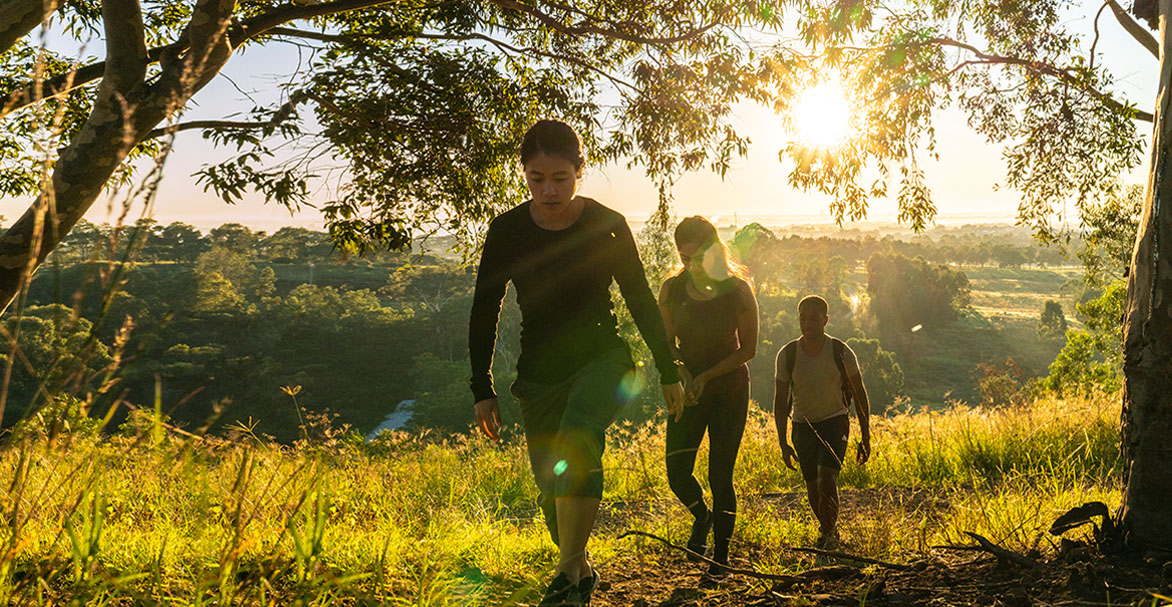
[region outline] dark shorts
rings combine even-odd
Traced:
[[[808,483],[817,477],[817,467],[825,467],[840,470],[847,450],[849,431],[849,416],[844,414],[813,423],[795,421],[791,435],[793,444],[803,477]]]
[[[539,503],[546,516],[546,522],[556,543],[555,499],[559,497],[602,497],[604,476],[602,466],[606,429],[612,424],[632,397],[631,384],[635,367],[627,350],[623,348],[606,351],[585,365],[570,377],[558,383],[538,383],[518,379],[512,386],[512,393],[518,397],[531,465],[539,492]]]

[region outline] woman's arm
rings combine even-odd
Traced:
[[[696,375],[692,387],[693,395],[696,399],[702,394],[704,386],[707,382],[735,369],[752,359],[756,353],[758,337],[758,308],[755,296],[750,286],[744,280],[738,280],[737,295],[740,304],[737,313],[737,330],[739,341],[739,347],[713,366]]]
[[[494,220],[490,225],[484,244],[476,281],[469,323],[469,356],[471,364],[471,375],[470,382],[475,402],[496,398],[491,371],[497,333],[497,327],[503,299],[509,278],[508,261],[504,246],[507,238],[501,234],[498,222]]]
[[[647,282],[643,266],[638,254],[632,234],[624,219],[620,217],[612,229],[615,251],[613,274],[640,334],[651,351],[663,385],[678,384],[680,378],[660,310]]]
[[[674,325],[674,321],[670,306],[670,291],[674,277],[670,277],[663,282],[661,287],[658,299],[658,306],[662,317],[670,351],[672,355],[677,361],[682,359],[682,355],[678,348],[678,340]]]
[[[678,348],[678,337],[675,329],[674,318],[671,311],[670,298],[674,277],[670,277],[664,281],[660,291],[658,301],[660,311],[664,324],[670,350],[677,363],[677,369],[686,390],[693,380],[686,366],[681,362],[682,354]]]

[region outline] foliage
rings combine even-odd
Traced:
[[[947,322],[956,318],[961,310],[968,306],[969,282],[963,271],[955,270],[943,265],[933,265],[921,258],[910,259],[901,255],[874,253],[867,261],[867,292],[870,302],[869,311],[876,321],[881,340],[897,347],[905,347],[907,337],[917,329]]]
[[[935,120],[946,107],[966,113],[968,124],[991,143],[1005,145],[1006,185],[1022,193],[1018,219],[1046,238],[1057,237],[1068,207],[1083,212],[1117,187],[1116,178],[1139,164],[1143,141],[1132,120],[1152,117],[1114,92],[1115,79],[1095,56],[1098,35],[1087,52],[1085,37],[1076,32],[1066,12],[1073,7],[1067,0],[1046,0],[1039,2],[970,3],[964,2],[849,3],[810,8],[799,27],[804,43],[815,51],[814,58],[801,68],[809,81],[841,78],[851,100],[853,137],[829,149],[812,149],[796,141],[781,154],[796,165],[790,183],[833,196],[832,210],[839,221],[864,217],[869,200],[895,193],[901,219],[922,230],[935,216],[936,210],[918,156],[937,154]]]
[[[877,339],[853,338],[846,341],[847,345],[855,352],[868,395],[871,413],[882,415],[903,395],[904,373],[892,353],[882,349]]]
[[[1037,327],[1038,336],[1045,340],[1054,340],[1063,338],[1067,332],[1067,323],[1060,303],[1053,300],[1047,300],[1040,315]]]
[[[1077,253],[1083,265],[1084,275],[1080,285],[1082,299],[1074,305],[1084,328],[1065,331],[1066,343],[1051,367],[1049,376],[1040,382],[1040,387],[1058,394],[1084,394],[1096,390],[1114,392],[1122,386],[1123,349],[1122,326],[1127,299],[1127,286],[1122,269],[1128,266],[1138,227],[1141,191],[1137,186],[1110,196],[1087,214],[1085,219],[1087,230],[1084,246]]]
[[[979,363],[973,371],[981,397],[980,406],[993,408],[1008,406],[1017,406],[1023,404],[1028,396],[1025,370],[1011,357],[1002,364]]]
[[[424,352],[414,357],[410,375],[414,381],[416,393],[411,425],[417,428],[434,428],[449,433],[466,431],[475,423],[475,416],[467,386],[468,364],[466,359],[450,360],[440,360],[433,352]]]
[[[93,322],[85,318],[77,318],[69,308],[58,304],[27,307],[22,316],[7,319],[5,334],[6,338],[0,342],[0,362],[13,370],[7,383],[5,397],[8,402],[16,405],[14,409],[6,409],[5,422],[10,416],[36,412],[39,402],[49,406],[54,402],[65,402],[70,397],[58,396],[66,393],[89,394],[103,389],[106,371],[112,361],[110,348],[93,336]]]
[[[1086,395],[1099,391],[1113,393],[1122,387],[1122,381],[1120,370],[1098,357],[1093,338],[1090,334],[1079,331],[1068,331],[1066,335],[1066,344],[1049,368],[1049,374],[1038,382],[1039,388],[1060,395]]]

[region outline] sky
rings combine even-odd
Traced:
[[[678,182],[674,190],[676,216],[702,214],[722,225],[765,219],[770,224],[830,222],[829,197],[797,191],[786,182],[790,167],[778,162],[778,153],[794,135],[785,131],[771,110],[750,104],[736,105],[733,122],[741,132],[752,134],[748,157],[738,160],[723,180],[713,173],[688,174]],[[938,223],[1013,222],[1018,198],[1015,192],[997,186],[1005,178],[1000,146],[989,144],[967,127],[962,113],[948,109],[937,118],[939,161],[922,154],[920,161],[939,210]],[[324,221],[314,208],[306,208],[293,215],[280,205],[265,204],[260,196],[250,195],[238,204],[228,205],[211,192],[205,192],[192,175],[204,164],[226,158],[230,150],[215,148],[194,131],[177,134],[152,213],[159,222],[184,221],[205,230],[227,222],[236,222],[271,232],[287,224],[322,229]],[[232,58],[221,76],[196,96],[196,104],[185,117],[191,119],[220,117],[252,107],[242,90],[261,98],[272,98],[280,76],[298,67],[299,53],[288,45],[253,46]],[[1100,21],[1102,59],[1119,80],[1117,89],[1143,109],[1154,106],[1158,62],[1124,32],[1107,12]],[[618,165],[588,167],[579,192],[598,200],[637,221],[652,213],[657,203],[656,187],[637,168],[634,172]],[[93,222],[114,221],[121,210],[118,199],[101,198],[86,217]],[[1070,26],[1089,34],[1099,2],[1091,1],[1069,16]],[[895,200],[874,200],[867,220],[887,223],[895,220]],[[25,211],[27,200],[1,199],[0,214],[10,221]],[[1145,174],[1141,166],[1124,180],[1142,184]],[[1146,138],[1150,132],[1150,125],[1140,123],[1136,126]],[[140,208],[134,208],[131,217],[143,214]]]

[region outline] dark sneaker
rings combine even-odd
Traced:
[[[581,579],[577,587],[577,591],[580,600],[580,604],[584,607],[588,606],[592,597],[592,593],[597,589],[600,581],[600,577],[596,569],[592,569],[591,576]]]
[[[698,561],[695,555],[704,556],[707,552],[707,538],[712,526],[712,514],[709,510],[703,519],[695,518],[692,528],[691,534],[686,547],[691,552],[687,555],[690,560],[694,561]]]
[[[713,562],[709,567],[704,576],[706,579],[714,581],[726,578],[731,573],[727,562]]]
[[[838,548],[840,544],[840,540],[836,531],[830,534],[821,534],[815,543],[815,547],[824,550],[832,550]]]
[[[563,571],[556,575],[549,585],[538,607],[579,607],[582,603],[578,589],[578,585],[571,583],[568,577]]]

